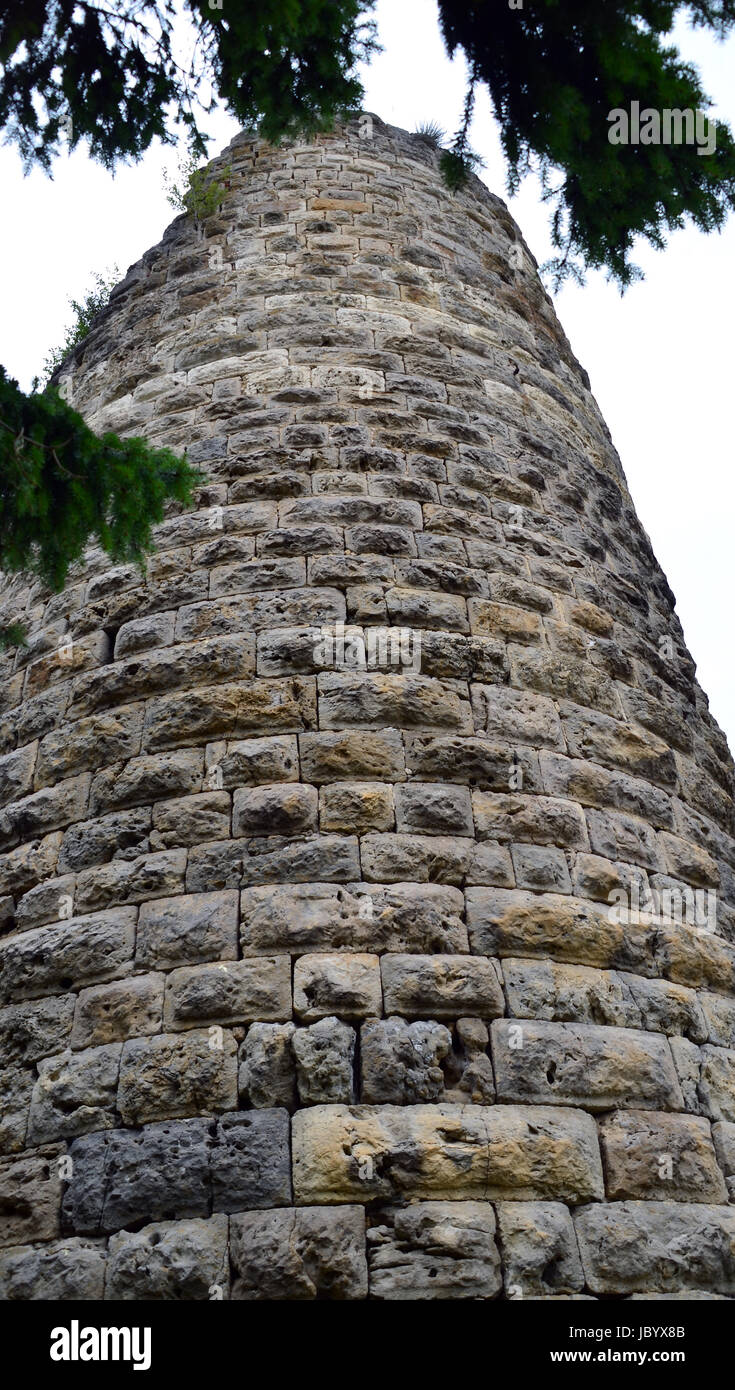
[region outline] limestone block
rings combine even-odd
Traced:
[[[476,729],[504,743],[529,744],[536,748],[566,748],[558,714],[554,701],[530,690],[503,688],[478,684],[472,690],[472,706]]]
[[[299,784],[284,783],[237,790],[233,794],[233,835],[295,835],[316,830],[318,821],[318,794],[316,788]]]
[[[511,846],[511,853],[516,883],[519,889],[528,889],[535,892],[544,892],[571,893],[572,889],[566,857],[563,851],[553,847],[520,844]]]
[[[28,1129],[29,1111],[34,1084],[34,1072],[27,1068],[14,1065],[4,1067],[0,1075],[0,1153],[6,1154],[20,1151],[24,1148]]]
[[[400,1107],[318,1106],[298,1112],[293,1118],[293,1170],[297,1204],[362,1202],[406,1196],[447,1200],[493,1200],[511,1196],[516,1200],[554,1199],[574,1203],[603,1197],[603,1181],[594,1120],[582,1112],[534,1106],[456,1106],[443,1104]]]
[[[463,736],[450,734],[430,737],[414,736],[409,740],[407,758],[412,774],[419,778],[436,780],[445,783],[466,783],[503,792],[509,788],[512,776],[520,778],[520,783],[527,791],[542,791],[537,753],[521,746],[510,749],[507,744],[493,743],[483,736]]]
[[[187,1218],[208,1216],[211,1211],[224,1212],[288,1204],[291,1192],[288,1153],[288,1114],[282,1110],[258,1110],[222,1117],[215,1125],[208,1119],[170,1120],[147,1125],[140,1129],[102,1131],[74,1140],[69,1148],[74,1168],[63,1198],[63,1219],[67,1230],[81,1234],[108,1232],[156,1221]]]
[[[380,1208],[371,1214],[367,1235],[370,1285],[370,1297],[381,1300],[448,1299],[487,1299],[496,1296],[503,1285],[495,1236],[496,1226],[493,1208],[487,1201],[427,1201],[404,1206]]]
[[[340,780],[370,780],[389,779],[397,781],[405,779],[405,755],[402,737],[398,729],[387,729],[374,731],[362,730],[326,731],[300,734],[299,740],[302,774],[309,782],[318,784]]]
[[[205,640],[156,649],[85,674],[74,682],[71,718],[81,718],[104,706],[141,698],[147,699],[162,692],[235,679],[245,680],[255,674],[255,642],[251,633],[247,637],[217,636]]]
[[[575,1224],[587,1284],[595,1293],[618,1294],[698,1290],[731,1294],[735,1289],[733,1254],[735,1238],[735,1211],[725,1206],[692,1203],[627,1201],[601,1206],[588,1206],[575,1215]]]
[[[26,929],[69,918],[73,907],[76,883],[75,875],[68,874],[47,880],[31,889],[18,902],[15,913],[15,920],[18,927]]]
[[[313,682],[290,680],[286,683],[272,679],[199,687],[193,690],[152,700],[146,710],[143,745],[150,753],[197,741],[225,738],[239,739],[271,732],[289,733],[313,726],[316,718],[315,692]]]
[[[735,1000],[714,993],[702,992],[697,997],[705,1019],[706,1036],[693,1041],[705,1041],[724,1048],[735,1048]]]
[[[547,797],[531,797],[490,793],[478,790],[471,795],[477,835],[482,839],[490,838],[505,843],[521,841],[541,845],[556,845],[562,848],[586,848],[588,841],[584,815],[579,807],[570,802]]]
[[[221,761],[223,786],[228,789],[265,783],[290,782],[298,780],[299,769],[297,740],[295,736],[285,735],[232,741],[227,744],[226,752]]]
[[[211,1151],[212,1211],[230,1212],[290,1205],[292,1201],[289,1137],[289,1116],[284,1109],[263,1109],[225,1115],[218,1123]]]
[[[28,1139],[32,1146],[82,1134],[90,1130],[110,1128],[115,1124],[115,1109],[121,1048],[119,1043],[75,1053],[68,1051],[58,1056],[41,1060],[38,1064],[38,1080],[34,1088],[30,1109]]]
[[[299,1098],[302,1105],[318,1105],[343,1102],[350,1103],[354,1098],[354,1068],[355,1030],[331,1015],[307,1027],[296,1030],[292,1037],[292,1047],[296,1062],[296,1070]]]
[[[73,997],[57,996],[33,1002],[25,1002],[8,1006],[0,1010],[0,1066],[8,1066],[12,1064],[31,1064],[43,1057],[62,1051],[69,1040],[74,1015],[75,1001]]]
[[[237,1046],[231,1033],[218,1028],[192,1030],[184,1034],[158,1036],[128,1041],[123,1045],[117,1105],[124,1124],[130,1125],[194,1114],[210,1114],[235,1108],[237,1103]]]
[[[315,953],[299,957],[294,966],[294,1010],[298,1018],[308,1023],[330,1015],[353,1019],[380,1016],[382,1009],[382,991],[379,958],[375,955],[362,953],[323,954]],[[256,964],[262,965],[262,956]]]
[[[58,861],[59,852],[63,837],[61,832],[56,832],[18,847],[7,854],[0,856],[0,893],[18,897],[38,883],[55,874]]]
[[[14,1246],[37,1240],[52,1240],[59,1235],[59,1213],[62,1191],[59,1159],[63,1152],[61,1146],[48,1146],[0,1162],[0,1210],[4,1213],[0,1244]]]
[[[291,969],[289,956],[281,956],[220,962],[210,965],[183,967],[173,971],[167,976],[164,1021],[167,1028],[178,1029],[190,1027],[194,1024],[226,1024],[288,1020],[291,1015]]]
[[[379,782],[343,782],[322,787],[320,794],[320,826],[322,830],[340,831],[359,834],[371,830],[383,831],[393,829],[395,822],[394,799],[393,787]]]
[[[227,837],[230,829],[230,797],[225,791],[212,791],[159,803],[153,807],[152,818],[153,832],[151,836],[151,846],[157,849],[194,844]]]
[[[522,1018],[545,1019],[562,1022],[596,1023],[670,1034],[681,1034],[696,1041],[704,1041],[706,1027],[698,996],[694,991],[666,982],[615,971],[602,971],[591,967],[506,957],[503,962],[503,974],[510,1015]]]
[[[65,991],[69,988],[121,976],[131,969],[135,934],[136,908],[124,907],[83,917],[74,918],[0,941],[0,998],[13,1000]]]
[[[235,891],[189,894],[147,902],[141,906],[137,937],[136,964],[145,969],[162,969],[214,960],[234,960],[237,956],[238,895]]]
[[[50,786],[69,775],[139,755],[143,720],[143,705],[139,704],[120,707],[91,717],[78,719],[72,724],[46,734],[39,744],[35,780],[37,788]]]
[[[90,813],[95,815],[129,806],[146,805],[158,799],[200,791],[203,773],[203,752],[197,749],[183,749],[157,755],[144,755],[132,759],[123,767],[105,769],[94,776],[90,794]]]
[[[379,729],[386,727],[455,729],[460,732],[472,732],[469,706],[460,696],[437,680],[416,675],[360,672],[323,673],[318,676],[320,729],[339,730],[352,728]]]
[[[229,1284],[228,1243],[228,1221],[226,1216],[215,1215],[206,1220],[196,1219],[152,1224],[135,1233],[124,1231],[110,1237],[105,1293],[109,1300],[207,1300],[217,1296],[226,1298]]]
[[[164,975],[153,973],[82,989],[77,997],[70,1043],[73,1048],[88,1048],[123,1041],[132,1036],[141,1036],[159,1032],[162,1024],[164,985]]]
[[[75,895],[76,911],[94,911],[123,902],[141,903],[155,897],[167,897],[183,890],[186,865],[186,850],[172,849],[130,860],[115,860],[110,863],[85,870],[77,876]]]
[[[252,1024],[240,1048],[238,1081],[240,1098],[256,1108],[282,1107],[292,1112],[296,1105],[296,1076],[292,1042],[295,1026],[292,1022],[282,1024],[257,1022]]]
[[[520,1023],[496,1019],[491,1028],[493,1060],[499,1100],[564,1105],[582,1105],[591,1110],[603,1110],[618,1106],[669,1110],[684,1109],[684,1102],[667,1042],[659,1035],[626,1029],[528,1021]]]
[[[120,627],[117,634],[114,651],[115,659],[119,660],[145,650],[158,647],[172,645],[174,632],[175,616],[174,612],[149,614],[142,618],[131,620]]]
[[[20,1245],[0,1253],[0,1300],[25,1302],[33,1300],[56,1301],[63,1300],[102,1301],[105,1281],[106,1253],[103,1241],[74,1237],[70,1237],[41,1246]]]
[[[62,874],[67,870],[89,869],[91,865],[100,865],[110,859],[136,859],[150,848],[149,835],[151,820],[150,810],[145,807],[134,810],[116,810],[98,820],[84,820],[65,831],[63,843],[58,854],[58,868]]]
[[[473,952],[490,955],[542,958],[602,968],[615,968],[645,975],[654,975],[653,936],[650,926],[626,925],[611,921],[607,910],[596,904],[560,894],[538,894],[500,889],[469,888],[466,893],[467,920]]]
[[[367,1295],[367,1269],[365,1255],[364,1210],[358,1206],[335,1208],[315,1206],[246,1213],[231,1217],[231,1256],[235,1274],[232,1297],[236,1300],[362,1299]]]
[[[0,757],[0,805],[4,806],[9,802],[16,801],[33,790],[34,773],[39,743],[33,742],[25,747],[17,749]]]
[[[609,1198],[615,1200],[635,1199],[648,1200],[653,1199],[720,1203],[728,1200],[724,1179],[717,1165],[709,1125],[706,1120],[688,1115],[668,1115],[650,1111],[625,1111],[603,1116],[600,1121],[600,1142],[606,1176],[606,1189]]]
[[[502,1015],[506,1006],[494,963],[483,958],[457,955],[429,956],[387,954],[381,959],[381,968],[386,1012],[412,1018],[429,1015],[436,1018],[454,1018],[473,1015],[489,1019]]]
[[[467,950],[466,930],[462,921],[463,900],[460,891],[443,885],[404,883],[388,886],[350,883],[343,887],[310,882],[302,888],[264,886],[245,890],[241,897],[241,936],[243,955],[257,955],[283,951],[300,955],[312,949],[320,951],[348,950],[361,953],[388,950],[451,952]]]
[[[541,1298],[577,1292],[584,1287],[584,1277],[571,1215],[565,1206],[556,1202],[500,1202],[497,1208],[499,1235],[503,1256],[505,1291],[509,1298]]]
[[[72,822],[82,819],[86,812],[89,801],[91,778],[88,772],[78,776],[65,779],[53,787],[46,787],[6,806],[0,815],[0,847],[10,846],[19,835],[26,839],[68,826]]]
[[[361,1030],[361,1064],[362,1086],[360,1100],[367,1104],[405,1105],[436,1101],[443,1098],[444,1074],[440,1064],[450,1050],[452,1042],[451,1033],[441,1023],[420,1021],[409,1024],[399,1017],[365,1022]]]
[[[473,834],[472,810],[469,789],[430,783],[412,783],[396,787],[396,825],[399,832],[417,832],[464,836]]]

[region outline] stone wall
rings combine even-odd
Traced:
[[[240,136],[218,161],[229,184],[220,214],[199,227],[183,216],[126,276],[94,331],[63,368],[62,386],[90,423],[187,450],[208,474],[195,511],[167,517],[145,577],[93,553],[59,596],[17,579],[5,585],[2,612],[28,624],[29,647],[4,661],[0,713],[0,1059],[0,1287],[5,1298],[495,1298],[734,1295],[735,1275],[735,863],[731,756],[695,679],[668,587],[637,518],[604,424],[506,207],[477,181],[449,195],[428,144],[366,117],[330,137],[273,150]]]

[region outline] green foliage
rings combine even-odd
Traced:
[[[735,25],[734,0],[439,0],[440,25],[450,55],[463,51],[471,74],[461,126],[441,162],[449,187],[459,188],[478,161],[466,143],[477,85],[486,85],[500,126],[512,193],[532,166],[538,169],[552,212],[552,235],[559,255],[549,264],[558,281],[586,266],[607,268],[623,287],[637,275],[630,255],[637,235],[661,247],[667,232],[689,220],[705,231],[720,227],[735,202],[735,143],[726,124],[718,124],[716,149],[706,154],[695,144],[611,144],[608,112],[635,102],[656,110],[707,110],[708,102],[695,68],[681,59],[668,37],[679,14],[723,38]],[[356,110],[363,94],[354,66],[377,48],[370,0],[254,0],[213,10],[207,0],[184,0],[198,35],[194,58],[185,70],[176,60],[171,37],[176,0],[120,0],[114,7],[83,0],[7,0],[0,15],[0,122],[29,165],[38,162],[48,169],[64,138],[71,147],[86,138],[92,155],[110,167],[120,157],[138,158],[156,137],[173,144],[177,121],[185,122],[195,157],[201,158],[207,146],[193,113],[199,94],[208,83],[243,125],[255,125],[267,140],[328,129],[336,117]],[[189,195],[189,210],[209,193],[197,174]],[[440,148],[440,132],[429,126],[424,136]]]
[[[446,133],[439,123],[433,120],[430,120],[425,122],[421,122],[416,128],[414,133],[426,143],[438,149],[441,148],[446,137]]]
[[[23,570],[36,574],[55,591],[63,587],[70,564],[81,557],[89,540],[94,538],[114,561],[143,563],[145,554],[152,549],[151,527],[163,519],[165,499],[174,498],[186,505],[191,504],[193,489],[202,478],[188,463],[168,450],[152,448],[139,438],[121,440],[113,432],[97,438],[54,388],[26,397],[0,366],[0,568],[7,573]]]
[[[18,647],[22,647],[27,645],[26,634],[26,629],[21,623],[12,623],[0,628],[0,653],[12,650]]]
[[[195,107],[210,110],[199,94],[210,84],[242,124],[258,123],[264,138],[275,141],[290,133],[328,129],[338,114],[358,109],[363,88],[352,70],[376,48],[373,22],[367,16],[373,0],[247,0],[247,4],[224,2],[222,10],[211,8],[207,0],[186,0],[186,8],[198,33],[194,54],[186,69],[177,60],[173,39],[175,0],[117,0],[114,5],[77,0],[6,0],[0,12],[0,125],[18,146],[27,168],[39,162],[47,171],[64,143],[71,148],[86,139],[91,155],[110,168],[120,158],[139,159],[156,137],[169,145],[177,142],[176,123],[184,123],[196,156],[206,154],[206,140],[197,126]]]
[[[64,361],[73,348],[87,336],[97,315],[108,303],[111,291],[120,278],[120,271],[116,265],[104,275],[95,272],[93,277],[94,287],[88,291],[81,301],[69,299],[70,306],[74,312],[74,320],[66,330],[64,340],[61,346],[49,352],[44,361],[43,376],[42,381],[46,383],[56,370]]]
[[[658,248],[664,245],[666,232],[690,220],[705,232],[720,227],[735,202],[735,144],[727,126],[718,122],[716,149],[707,155],[694,144],[611,144],[608,113],[617,108],[630,109],[631,101],[656,110],[706,110],[709,104],[696,71],[666,40],[679,12],[688,12],[693,22],[723,36],[735,25],[735,0],[537,0],[514,9],[503,0],[439,0],[440,22],[449,54],[463,50],[470,68],[469,113],[474,86],[481,81],[489,90],[509,168],[509,190],[515,192],[523,175],[536,165],[541,176],[545,197],[553,207],[552,236],[560,255],[548,264],[558,285],[567,275],[581,275],[579,260],[587,267],[605,267],[623,288],[639,274],[630,259],[635,237],[641,235]],[[464,120],[453,149],[463,155],[469,122]]]
[[[197,221],[201,221],[217,212],[228,188],[231,175],[231,166],[226,166],[220,171],[223,182],[211,174],[206,166],[200,168],[198,156],[192,152],[179,165],[179,183],[174,183],[170,175],[164,174],[168,202],[175,210],[192,214]]]

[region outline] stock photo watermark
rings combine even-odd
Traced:
[[[383,627],[367,628],[364,632],[346,627],[343,622],[339,621],[332,625],[322,627],[314,641],[313,658],[315,665],[327,669],[362,670],[390,670],[419,672],[421,667],[421,633],[410,628],[398,627]]]
[[[622,108],[614,108],[608,113],[607,120],[612,123],[608,132],[609,143],[617,145],[697,145],[699,155],[710,155],[715,151],[717,134],[716,121],[707,117],[702,110],[664,108],[661,112],[654,108],[641,108],[640,101],[631,101],[629,110]]]

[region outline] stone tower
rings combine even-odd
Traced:
[[[59,596],[17,579],[5,586],[4,615],[27,622],[29,647],[4,661],[0,723],[0,1055],[3,1065],[0,1135],[0,1285],[5,1298],[509,1298],[734,1294],[735,1262],[735,896],[731,757],[696,680],[668,587],[637,518],[610,438],[513,220],[479,181],[449,195],[430,145],[367,116],[331,136],[274,150],[242,135],[216,163],[230,168],[221,212],[200,226],[181,216],[118,286],[105,313],[61,373],[68,397],[90,423],[187,450],[207,473],[196,510],[167,518],[146,577],[92,554]]]

